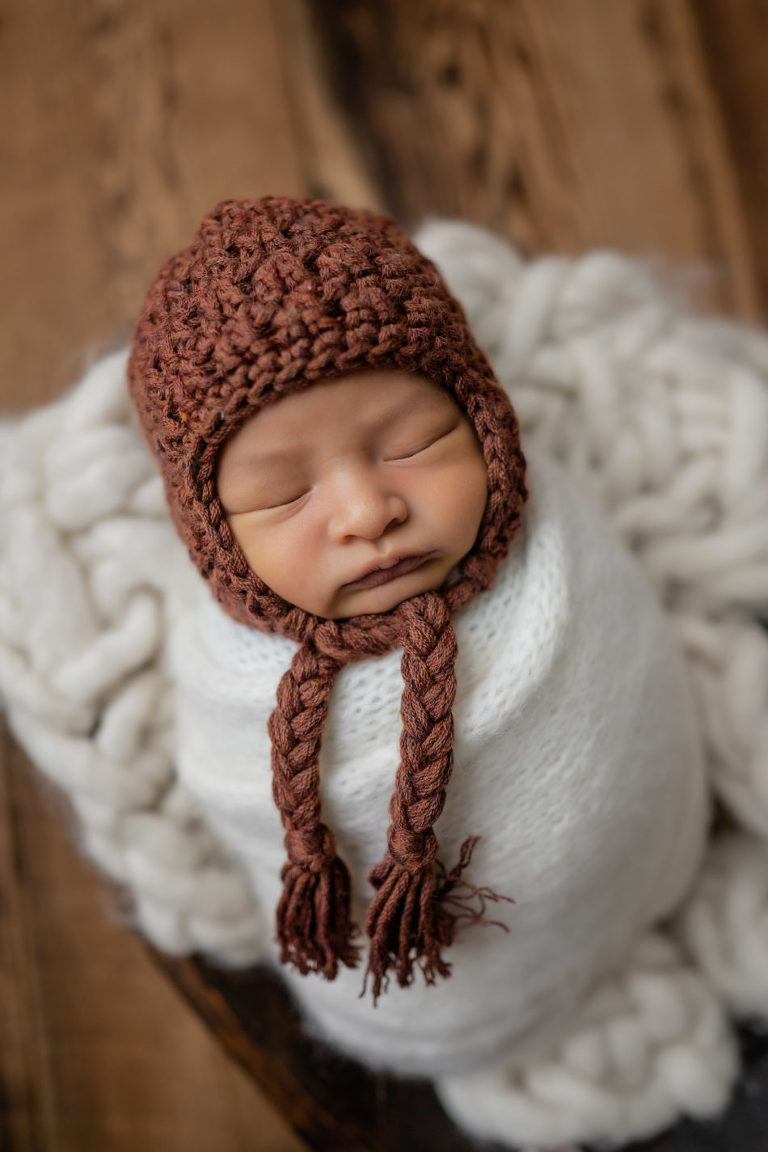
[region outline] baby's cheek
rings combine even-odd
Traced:
[[[323,539],[311,517],[300,514],[277,524],[271,525],[250,537],[244,550],[251,569],[274,592],[290,603],[308,612],[320,615],[329,615],[331,590],[325,575],[328,565]]]
[[[254,523],[252,518],[245,514],[228,517],[228,522],[235,538],[252,571],[262,579],[269,583],[267,576],[263,569],[269,566],[269,558],[275,555],[276,550],[274,542],[270,543],[270,533],[261,526]]]
[[[470,550],[478,534],[484,515],[488,497],[487,486],[487,477],[484,461],[475,459],[464,470],[460,481],[453,493],[455,500],[453,510],[457,523],[457,535],[464,553]]]

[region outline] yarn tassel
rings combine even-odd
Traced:
[[[369,906],[366,927],[370,939],[367,975],[372,975],[374,1003],[389,984],[389,972],[393,969],[399,986],[407,987],[414,981],[414,964],[420,967],[427,984],[434,984],[438,976],[447,977],[450,973],[450,965],[442,959],[441,950],[452,943],[454,932],[454,917],[442,906],[438,891],[439,883],[431,864],[414,872],[406,870],[388,854],[370,873],[369,880],[377,890]]]
[[[281,962],[293,964],[302,975],[315,971],[320,972],[330,981],[337,976],[339,963],[355,968],[359,958],[359,949],[353,942],[355,928],[350,919],[350,877],[345,864],[338,856],[334,855],[310,866],[288,860],[282,870],[283,890],[277,911],[276,923]]]
[[[412,873],[402,867],[389,855],[370,872],[369,879],[377,891],[368,911],[367,930],[371,938],[368,964],[363,991],[370,973],[373,978],[373,1002],[386,990],[392,968],[400,986],[409,986],[414,980],[414,965],[421,968],[427,984],[434,984],[437,977],[449,977],[452,967],[441,957],[441,949],[452,945],[459,924],[500,927],[508,933],[509,927],[501,921],[488,919],[485,914],[486,902],[516,903],[513,899],[499,894],[486,886],[471,885],[462,878],[480,837],[471,835],[462,844],[458,862],[448,874],[438,859],[435,872],[431,866]]]

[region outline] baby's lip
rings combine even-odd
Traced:
[[[343,586],[349,590],[358,590],[376,587],[407,574],[421,566],[431,557],[433,553],[422,553],[420,554],[396,554],[379,559],[365,570],[362,575]]]

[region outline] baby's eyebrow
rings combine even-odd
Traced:
[[[382,410],[378,415],[378,426],[385,429],[411,417],[434,412],[436,416],[442,415],[451,408],[450,399],[447,394],[443,395],[436,393],[425,394],[418,392],[397,403],[390,408]]]
[[[237,460],[238,466],[245,465],[249,467],[268,468],[277,465],[288,465],[300,459],[305,449],[302,444],[296,442],[291,444],[274,447],[267,446],[263,448],[249,447],[243,451]]]

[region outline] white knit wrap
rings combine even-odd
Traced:
[[[469,833],[481,836],[467,879],[513,897],[516,905],[493,904],[491,914],[510,928],[466,927],[449,953],[453,976],[436,986],[391,987],[376,1006],[361,993],[361,973],[346,968],[333,983],[314,978],[290,978],[302,1004],[327,1037],[367,1062],[405,1072],[466,1070],[504,1053],[522,1057],[556,1026],[560,1030],[587,988],[618,962],[641,931],[677,905],[699,862],[706,822],[704,772],[687,681],[675,641],[643,574],[610,528],[549,461],[529,460],[530,498],[523,527],[494,587],[457,614],[457,674],[455,766],[443,814],[435,826],[444,863],[450,869]],[[284,836],[273,800],[267,720],[295,646],[231,621],[202,588],[199,600],[176,622],[173,666],[179,704],[177,766],[182,783],[195,795],[221,835],[244,862],[261,907],[273,911],[279,898]],[[338,836],[339,852],[350,868],[358,922],[364,922],[370,868],[385,854],[388,803],[397,765],[402,682],[397,652],[343,669],[333,690],[321,759],[323,817]]]
[[[451,951],[455,976],[433,989],[390,990],[377,1009],[379,1042],[369,1044],[357,972],[330,986],[310,977],[298,985],[326,1030],[346,993],[352,1005],[335,1034],[376,1063],[398,1058],[400,1031],[452,996],[458,1019],[411,1030],[433,1048],[458,1044],[470,1064],[518,1039],[519,1061],[438,1081],[445,1104],[470,1130],[506,1141],[625,1138],[651,1131],[684,1110],[703,1115],[723,1104],[734,1063],[715,994],[734,1012],[768,1014],[768,644],[757,616],[768,612],[768,339],[745,327],[695,316],[653,269],[609,253],[524,262],[506,245],[474,227],[447,223],[427,226],[417,242],[440,266],[516,405],[532,466],[532,507],[498,589],[461,612],[456,772],[437,832],[449,868],[464,835],[482,834],[469,877],[519,901],[490,907],[512,929],[468,928]],[[68,397],[0,429],[0,691],[11,727],[43,772],[70,796],[88,855],[133,894],[135,924],[159,947],[178,954],[201,949],[232,965],[247,963],[269,950],[281,846],[277,814],[268,798],[265,720],[268,692],[286,666],[290,644],[243,631],[206,602],[197,610],[198,582],[171,529],[153,465],[131,417],[121,353],[98,363]],[[363,901],[367,866],[381,854],[396,754],[397,659],[391,656],[346,670],[335,688],[323,755],[325,810]],[[742,826],[714,844],[676,928],[698,972],[670,940],[641,930],[680,898],[693,863],[702,810],[694,766],[698,738],[714,790]],[[682,648],[696,703],[696,732],[688,724],[674,645],[635,568],[580,493],[589,493],[644,568]],[[175,735],[166,639],[173,632],[176,661],[185,649],[208,670],[180,693],[183,722]],[[361,773],[349,752],[355,726],[367,749]],[[676,769],[665,774],[644,743],[643,731]],[[463,1002],[481,986],[500,1012]],[[481,665],[482,643],[503,656],[498,670]],[[221,700],[217,739],[213,702],[222,685],[235,685]],[[485,694],[506,688],[499,718]],[[607,754],[620,731],[623,760]],[[560,964],[568,976],[559,991],[553,974]],[[233,731],[230,719],[240,708],[244,727]],[[241,826],[248,806],[255,835]],[[633,711],[632,685],[645,705]],[[192,792],[207,796],[201,812]]]

